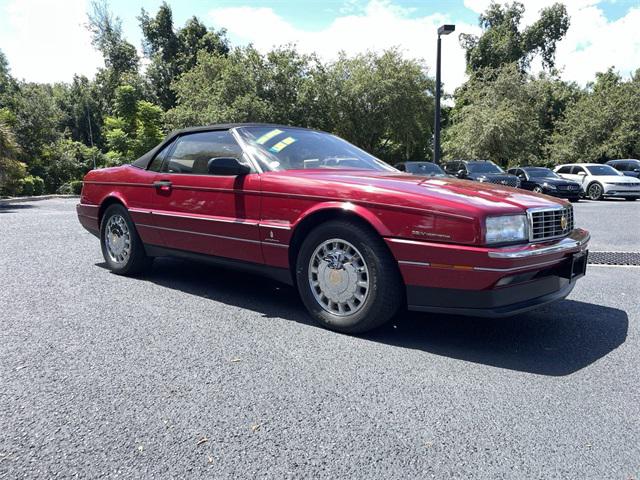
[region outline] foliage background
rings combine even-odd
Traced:
[[[143,36],[144,59],[139,58],[135,47],[123,37],[120,19],[113,16],[104,0],[94,3],[87,22],[95,46],[102,54],[105,66],[91,79],[77,75],[70,83],[40,84],[15,80],[5,57],[0,50],[0,195],[34,194],[75,191],[87,170],[130,162],[157,144],[170,129],[200,124],[253,121],[300,125],[333,132],[392,164],[408,160],[428,160],[432,158],[433,96],[435,85],[429,66],[418,60],[404,58],[398,49],[349,57],[341,53],[334,62],[321,62],[317,56],[300,54],[294,45],[284,45],[264,54],[249,46],[231,46],[224,30],[211,29],[195,16],[179,27],[174,24],[171,8],[165,3],[153,14],[142,10],[138,19]],[[521,27],[525,6],[517,2],[509,4],[492,3],[480,17],[481,36],[460,35],[459,40],[466,52],[468,80],[447,101],[443,111],[443,158],[484,158],[506,166],[521,164],[549,165],[567,162],[603,162],[611,158],[640,158],[640,69],[630,78],[622,79],[612,67],[584,87],[561,80],[554,64],[556,45],[571,27],[566,9],[560,2],[542,10],[537,21],[526,28]],[[538,57],[543,67],[542,73],[532,76],[529,65]]]

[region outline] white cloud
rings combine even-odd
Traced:
[[[38,82],[70,81],[74,73],[92,76],[98,67],[103,64],[100,54],[93,49],[89,33],[84,27],[86,20],[86,5],[84,0],[12,0],[0,8],[0,13],[6,26],[0,30],[0,46],[7,57],[12,74],[17,78]]]
[[[613,21],[609,21],[599,6],[600,0],[573,0],[565,2],[570,19],[570,26],[565,38],[558,43],[556,55],[556,67],[560,69],[565,80],[575,81],[583,85],[594,79],[596,72],[603,71],[612,66],[623,75],[628,75],[640,67],[640,7],[632,8],[622,17]],[[534,0],[526,2],[526,8],[522,25],[531,25],[539,16],[540,10],[553,4],[558,0]],[[490,0],[464,0],[464,6],[479,14],[488,7]],[[537,61],[534,65],[541,65]]]
[[[442,23],[451,23],[454,19],[439,13],[421,17],[414,16],[414,11],[383,0],[372,0],[359,12],[340,16],[324,29],[317,31],[307,31],[297,28],[277,14],[272,8],[234,7],[212,9],[209,16],[217,26],[224,26],[236,42],[250,43],[263,52],[276,46],[294,42],[302,52],[316,52],[326,60],[334,59],[341,50],[351,55],[369,50],[378,51],[397,46],[408,56],[425,60],[428,67],[435,68],[437,29]],[[457,39],[459,33],[479,33],[479,27],[456,21],[456,33],[444,38],[442,42],[442,77],[446,90],[450,92],[465,80],[465,65],[464,54]]]

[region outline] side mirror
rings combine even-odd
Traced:
[[[640,168],[636,168],[632,170],[635,172],[640,172]]]
[[[586,176],[586,173],[583,171],[581,171],[577,173],[577,175],[584,176]]]
[[[464,178],[466,177],[466,173],[464,169],[461,169],[457,171],[456,176],[459,178]]]
[[[213,158],[208,161],[208,175],[233,176],[247,175],[251,172],[251,168],[248,166],[239,162],[238,159],[231,157],[216,157],[218,158]]]

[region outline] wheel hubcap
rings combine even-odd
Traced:
[[[119,264],[125,263],[129,257],[131,252],[131,238],[129,229],[125,220],[121,215],[113,215],[108,220],[105,229],[105,242],[107,253],[112,261]]]
[[[592,198],[597,198],[600,194],[600,187],[597,185],[593,185],[590,189],[590,193]]]
[[[370,287],[368,268],[361,253],[350,243],[341,239],[330,239],[318,246],[311,257],[309,265],[309,284],[316,300],[324,310],[338,316],[346,316],[354,314],[361,309],[365,302]]]

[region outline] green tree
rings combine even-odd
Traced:
[[[553,160],[558,163],[571,162],[601,162],[617,158],[640,158],[640,68],[630,80],[625,81],[610,68],[607,72],[597,74],[595,82],[588,86],[587,92],[567,108],[564,116],[558,123],[553,139],[551,154]]]
[[[76,75],[70,84],[58,84],[54,86],[54,96],[62,114],[62,123],[61,128],[67,132],[72,140],[81,142],[89,146],[102,146],[103,106],[100,101],[99,89],[97,85],[83,76]]]
[[[163,117],[163,112],[160,107],[140,98],[139,92],[131,85],[124,85],[116,88],[115,109],[116,115],[105,119],[105,134],[108,150],[107,156],[111,165],[118,165],[136,158],[140,156],[157,144],[163,137],[162,127]]]
[[[396,49],[379,55],[371,53],[350,59],[343,55],[334,64],[322,65],[314,56],[302,55],[289,45],[262,55],[251,47],[235,49],[226,56],[202,53],[195,67],[180,78],[174,85],[178,98],[178,106],[167,113],[168,123],[175,127],[197,124],[228,122],[259,121],[299,125],[319,128],[334,132],[381,157],[394,161],[424,158],[430,154],[428,146],[432,130],[433,104],[432,98],[433,82],[427,75],[423,66],[417,62],[403,59]]]
[[[92,42],[95,48],[102,53],[106,67],[98,70],[95,81],[97,98],[101,105],[104,113],[109,114],[113,113],[115,94],[116,89],[122,84],[137,85],[140,90],[144,90],[146,81],[140,77],[138,72],[139,64],[139,58],[135,47],[124,39],[122,32],[122,24],[121,19],[113,15],[109,9],[106,0],[96,0],[91,3],[92,9],[88,16],[88,22],[87,27],[92,36]],[[150,99],[152,92],[148,92]]]
[[[18,155],[20,150],[14,133],[11,127],[7,121],[9,114],[7,110],[0,109],[0,195],[14,195],[18,193],[21,187],[20,183],[27,173],[25,164],[17,160]]]
[[[62,113],[54,98],[53,87],[47,84],[21,83],[18,87],[15,103],[15,119],[14,129],[18,143],[21,148],[20,159],[28,165],[30,172],[42,177],[40,169],[40,158],[45,147],[61,138],[62,134],[61,128],[63,117]]]
[[[460,42],[466,53],[467,68],[469,72],[476,72],[486,68],[497,68],[506,64],[517,63],[521,69],[526,70],[533,56],[540,54],[544,68],[553,68],[555,59],[556,43],[565,36],[569,26],[569,19],[565,6],[559,2],[541,10],[539,19],[527,28],[521,29],[520,25],[524,11],[524,4],[517,2],[503,5],[492,2],[486,11],[480,15],[479,23],[483,30],[482,35],[460,34]]]
[[[324,108],[328,108],[332,130],[349,141],[391,162],[413,159],[423,159],[430,156],[430,140],[433,127],[433,98],[434,82],[427,74],[424,66],[417,62],[403,58],[397,49],[392,49],[381,54],[369,53],[349,58],[341,54],[337,61],[327,67],[326,79],[322,78],[327,90],[328,104]]]
[[[97,0],[92,2],[92,10],[88,16],[88,28],[92,35],[92,43],[103,55],[106,67],[114,72],[118,77],[125,73],[137,72],[139,60],[135,47],[124,39],[122,33],[122,21],[111,13],[105,0]]]
[[[226,55],[229,49],[224,30],[218,31],[210,30],[195,16],[188,20],[183,28],[174,29],[172,10],[164,1],[152,19],[144,9],[138,17],[144,38],[143,44],[145,55],[150,61],[146,74],[152,86],[154,93],[163,108],[168,109],[174,107],[176,103],[176,94],[170,85],[181,75],[195,66],[199,51]]]
[[[531,88],[530,77],[519,70],[514,63],[509,66],[498,69],[484,69],[483,75],[470,79],[464,89],[460,89],[456,94],[456,105],[451,113],[451,124],[444,133],[443,150],[446,157],[453,158],[485,159],[493,161],[505,167],[514,164],[540,163],[544,156],[544,149],[543,145],[544,131],[540,124],[540,116],[537,108],[539,102]]]
[[[70,139],[61,139],[46,146],[42,154],[42,177],[45,183],[45,191],[49,193],[56,193],[64,185],[81,179],[87,172],[95,167],[101,167],[105,165],[106,161],[105,155],[96,147],[89,147],[80,142],[74,141]]]

